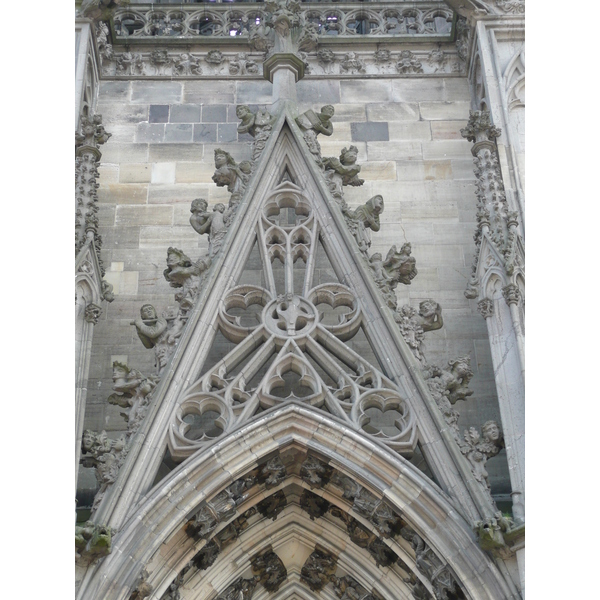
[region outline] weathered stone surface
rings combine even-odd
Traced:
[[[169,105],[149,105],[149,117],[148,119],[149,123],[167,123],[169,120]]]
[[[377,80],[367,81],[356,79],[358,80],[341,80],[340,84],[341,102],[352,104],[368,102],[386,102],[391,100],[391,80]]]
[[[235,97],[236,81],[221,81],[209,80],[197,81],[185,81],[183,84],[183,103],[188,104],[192,103],[205,105],[208,104],[215,104],[232,103],[236,102]]]
[[[145,142],[150,143],[159,143],[164,141],[165,128],[165,124],[161,123],[141,123],[137,125],[136,142],[141,143]]]
[[[169,121],[172,123],[198,123],[201,119],[201,105],[197,104],[181,104],[179,105],[172,105],[170,112]]]
[[[175,171],[176,163],[172,162],[162,162],[152,164],[151,177],[151,184],[171,184],[175,183]]]
[[[120,183],[147,183],[151,181],[152,165],[147,163],[133,163],[127,164],[128,163],[121,165],[118,171],[118,179]]]
[[[384,122],[357,122],[351,124],[352,141],[361,141],[365,142],[374,141],[389,141],[388,124]]]
[[[182,91],[183,83],[171,81],[170,82],[158,81],[131,81],[131,103],[162,104],[172,104],[181,102],[182,98]]]
[[[427,120],[449,120],[451,119],[464,120],[468,117],[470,106],[470,102],[466,101],[449,102],[430,102],[424,101],[419,103],[421,118]]]
[[[160,162],[164,161],[171,162],[197,160],[201,160],[204,154],[204,148],[202,144],[188,144],[166,143],[164,144],[151,144],[148,151],[148,162]]]
[[[202,123],[223,123],[227,121],[227,105],[219,104],[215,104],[213,105],[206,105],[202,107]]]
[[[418,103],[386,103],[384,104],[366,104],[367,121],[418,121],[420,116]]]
[[[430,121],[396,121],[396,122],[388,122],[389,136],[390,141],[407,141],[405,140],[426,141],[431,139]]]
[[[411,141],[405,142],[367,142],[367,154],[369,160],[379,161],[386,160],[399,160],[422,159],[422,147],[421,142]]]
[[[169,206],[118,206],[116,213],[116,226],[159,225],[168,225],[172,224],[173,218],[173,207]]]
[[[217,141],[217,124],[210,123],[212,124],[194,124],[193,137],[193,143],[208,143]]]
[[[124,204],[146,204],[148,195],[148,186],[135,184],[108,184],[98,189],[98,201],[101,203]]]
[[[168,123],[165,126],[164,142],[180,143],[192,142],[193,132],[193,125],[191,124]]]

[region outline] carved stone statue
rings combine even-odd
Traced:
[[[464,432],[464,442],[460,444],[461,451],[470,463],[475,478],[489,493],[491,489],[489,482],[487,471],[485,467],[487,460],[497,455],[504,446],[504,440],[500,429],[495,421],[490,420],[484,423],[481,429],[481,434],[473,427]]]
[[[374,596],[368,592],[368,590],[358,583],[353,577],[347,575],[340,578],[333,576],[331,579],[336,595],[342,600],[375,600]]]
[[[191,563],[200,571],[209,568],[215,561],[220,551],[219,545],[213,540],[211,540],[192,558]]]
[[[197,199],[192,203],[190,223],[200,235],[208,233],[209,239],[209,257],[211,261],[218,252],[222,245],[223,240],[227,232],[229,223],[234,211],[231,209],[225,210],[225,205],[221,203],[214,205],[212,214],[206,211],[200,212],[201,209],[206,206],[206,201],[202,199]]]
[[[247,477],[236,481],[204,505],[196,514],[194,518],[190,523],[189,528],[193,535],[206,539],[218,524],[234,516],[238,505],[245,501],[248,496],[245,492],[256,483],[255,477]]]
[[[301,569],[301,579],[309,586],[311,590],[316,592],[322,589],[331,581],[336,569],[336,560],[334,557],[323,550],[316,549],[308,558]]]
[[[367,257],[371,242],[367,229],[374,231],[380,231],[380,220],[379,215],[384,211],[384,203],[381,195],[376,195],[369,199],[364,205],[360,206],[355,210],[343,209],[344,215],[349,228],[352,234],[356,240],[360,251]]]
[[[307,490],[304,490],[300,499],[300,507],[308,513],[311,520],[322,517],[329,509],[331,505],[327,500]]]
[[[397,300],[394,291],[399,282],[409,286],[411,282],[418,273],[416,266],[416,260],[411,255],[411,243],[404,243],[399,253],[395,245],[391,247],[384,261],[380,253],[374,253],[369,259],[369,265],[373,272],[374,278],[384,297],[389,307],[395,309],[397,306]]]
[[[343,195],[343,186],[361,186],[365,181],[359,178],[357,174],[361,171],[361,166],[356,164],[358,153],[358,149],[354,146],[349,146],[351,147],[342,149],[339,159],[334,157],[327,157],[323,159],[323,166],[325,170],[325,176],[329,183],[329,188],[335,198],[345,207],[345,203],[342,201]]]
[[[175,300],[179,303],[184,314],[188,312],[193,306],[200,287],[202,273],[207,270],[210,265],[210,259],[207,260],[201,259],[196,263],[192,263],[189,257],[177,248],[169,247],[167,255],[167,268],[163,273],[165,278],[173,288],[182,288],[175,296]]]
[[[247,133],[254,138],[252,153],[252,160],[256,161],[262,152],[271,133],[273,126],[278,118],[270,114],[267,110],[259,109],[256,113],[252,113],[250,109],[247,105],[238,105],[236,109],[236,115],[242,121],[237,129],[238,133]]]
[[[84,525],[75,527],[75,547],[76,561],[81,562],[85,561],[90,562],[97,558],[108,555],[111,551],[112,536],[112,532],[111,528],[97,524],[91,521],[87,521]]]
[[[256,505],[259,513],[266,518],[276,520],[278,515],[284,509],[287,504],[287,499],[282,489],[264,499]]]
[[[240,577],[234,583],[227,587],[225,591],[218,596],[215,600],[251,600],[254,591],[258,582],[258,578],[254,577],[250,579],[246,579]]]
[[[312,487],[321,487],[327,484],[332,472],[332,468],[314,457],[310,456],[307,456],[300,469],[300,477]]]
[[[127,437],[131,437],[138,429],[146,414],[150,399],[150,395],[157,383],[156,378],[146,378],[137,369],[131,369],[125,364],[115,361],[113,364],[113,388],[116,393],[109,396],[108,403],[128,409],[127,413],[121,413],[128,425]]]
[[[280,586],[287,577],[287,569],[279,557],[270,548],[251,558],[252,570],[258,580],[268,592],[274,592],[278,590]]]
[[[302,131],[304,139],[310,151],[314,156],[319,166],[322,166],[321,153],[321,149],[317,137],[320,133],[330,137],[333,133],[333,126],[331,119],[334,114],[334,107],[330,105],[322,106],[321,113],[315,113],[311,108],[296,118],[296,122]]]
[[[243,165],[238,165],[231,155],[227,152],[221,149],[214,150],[214,157],[216,169],[212,179],[217,186],[222,187],[227,187],[227,189],[232,195],[229,202],[230,206],[234,206],[239,203],[245,190],[246,176],[249,174],[244,172],[241,167]]]
[[[84,467],[94,467],[97,480],[100,486],[93,503],[91,513],[95,512],[104,496],[109,486],[113,484],[116,480],[123,456],[123,451],[125,447],[125,441],[123,437],[117,440],[112,440],[107,437],[106,430],[99,433],[89,430],[84,430],[82,438],[82,455],[80,460]]]
[[[264,481],[266,489],[269,489],[276,486],[286,478],[287,474],[286,469],[279,456],[275,456],[268,461],[261,469],[261,478],[266,478]]]
[[[162,340],[168,326],[166,319],[157,316],[156,309],[151,304],[144,304],[140,310],[140,318],[130,323],[137,328],[138,336],[145,348],[155,348],[155,367],[159,375],[166,365],[166,361],[161,361],[160,353],[156,347]]]
[[[443,325],[442,308],[438,303],[431,299],[427,299],[420,303],[418,312],[409,305],[404,305],[396,310],[394,318],[399,327],[401,334],[413,352],[416,357],[424,366],[427,365],[424,353],[424,345],[423,336],[424,332],[440,329]]]

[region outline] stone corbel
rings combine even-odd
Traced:
[[[97,324],[99,319],[102,314],[102,307],[97,305],[93,303],[88,303],[85,309],[85,319],[88,323]]]

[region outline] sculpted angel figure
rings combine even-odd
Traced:
[[[363,179],[358,178],[358,174],[362,168],[356,164],[358,153],[358,149],[354,146],[349,146],[351,147],[342,149],[339,159],[335,157],[327,157],[323,159],[323,166],[325,170],[325,176],[329,183],[329,188],[336,199],[341,200],[343,195],[343,187],[348,185],[359,186],[365,183]]]
[[[401,248],[400,252],[398,252],[395,245],[391,247],[383,263],[383,267],[393,285],[391,286],[394,290],[398,282],[408,285],[417,274],[416,266],[416,260],[411,255],[411,243],[405,243]]]
[[[333,134],[333,126],[331,119],[334,114],[334,107],[330,105],[322,106],[321,113],[316,113],[311,108],[297,117],[296,122],[302,131],[304,139],[310,151],[314,156],[320,167],[322,165],[320,145],[317,138],[319,134],[330,136]]]
[[[214,206],[212,212],[208,212],[207,207],[207,202],[203,199],[197,199],[192,203],[191,212],[190,223],[195,230],[201,235],[208,234],[209,238],[209,255],[210,259],[214,258],[221,246],[228,229],[228,225],[233,215],[234,210],[231,208],[227,210],[224,204],[220,203]]]
[[[257,160],[263,150],[272,130],[272,128],[278,118],[270,114],[267,110],[259,109],[256,113],[252,113],[250,109],[247,105],[238,105],[236,109],[236,115],[241,121],[237,129],[238,133],[247,133],[254,138],[252,157],[253,161]]]
[[[347,209],[343,209],[345,218],[351,232],[355,238],[361,252],[366,255],[371,245],[371,241],[367,229],[374,231],[380,231],[380,220],[379,215],[384,211],[384,203],[381,195],[376,195],[367,201],[364,205],[360,206],[355,210]]]
[[[442,310],[441,306],[432,299],[427,299],[420,303],[418,312],[409,305],[404,305],[396,310],[394,318],[405,340],[417,358],[425,365],[426,361],[424,354],[424,332],[440,329],[443,325]]]
[[[246,174],[242,169],[228,152],[217,148],[214,152],[214,158],[216,169],[212,179],[217,186],[222,187],[227,187],[227,189],[232,195],[230,201],[230,205],[236,205],[240,201],[245,189]],[[247,166],[243,167],[247,170]]]

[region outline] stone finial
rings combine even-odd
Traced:
[[[521,296],[521,291],[517,285],[513,283],[511,283],[502,288],[503,297],[508,305],[514,304],[518,304],[520,300]]]
[[[99,146],[108,141],[112,134],[107,132],[102,124],[102,116],[99,114],[95,114],[91,118],[84,115],[80,116],[80,130],[75,135],[76,147],[79,155],[87,148],[92,148],[97,151]]]
[[[485,320],[490,317],[494,315],[494,305],[492,300],[488,298],[484,298],[478,302],[477,307],[478,305],[478,310]]]
[[[469,141],[472,142],[479,142],[485,140],[491,141],[500,136],[502,130],[492,125],[490,112],[486,110],[481,111],[470,111],[470,114],[467,126],[461,130],[461,135]]]

